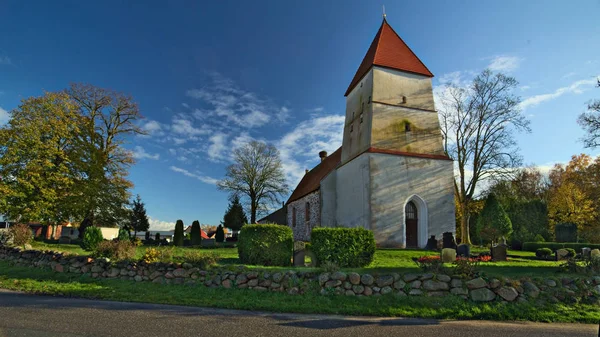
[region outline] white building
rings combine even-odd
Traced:
[[[444,152],[438,116],[435,110],[431,80],[433,75],[384,19],[382,24],[346,92],[346,114],[342,147],[329,156],[324,152],[319,153],[322,162],[306,174],[296,188],[287,202],[287,225],[293,229],[296,240],[310,240],[311,229],[317,226],[363,227],[372,230],[379,247],[423,248],[431,235],[440,240],[443,232],[455,232],[455,214],[453,176],[453,163]]]

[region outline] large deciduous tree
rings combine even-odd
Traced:
[[[238,195],[233,194],[231,198],[229,206],[224,215],[223,222],[224,227],[228,228],[235,233],[241,229],[248,221]]]
[[[75,143],[80,134],[81,117],[78,113],[78,108],[66,93],[55,93],[47,92],[43,96],[24,99],[19,107],[13,110],[9,123],[0,129],[0,189],[4,197],[3,201],[0,205],[0,211],[8,218],[26,222],[37,221],[56,223],[69,219],[69,211],[66,201],[72,194],[72,188],[77,176]]]
[[[588,111],[579,115],[578,122],[586,132],[586,137],[585,135],[583,139],[585,147],[593,148],[597,148],[600,144],[600,99],[596,99],[588,104]],[[600,78],[597,81],[597,87],[600,87]]]
[[[461,87],[455,84],[448,84],[444,93],[440,110],[440,121],[444,142],[445,153],[455,162],[457,172],[455,180],[455,194],[462,214],[461,223],[461,242],[471,243],[469,232],[469,219],[471,205],[479,183],[493,176],[509,174],[513,168],[521,164],[521,160],[514,136],[515,131],[530,131],[529,122],[519,109],[520,98],[513,93],[518,83],[514,78],[500,73],[495,74],[489,70],[485,70],[476,76],[468,87]]]
[[[251,141],[251,142],[235,150],[233,154],[234,164],[228,166],[225,178],[219,181],[217,185],[219,189],[234,193],[241,197],[245,198],[250,211],[251,223],[256,223],[257,212],[262,212],[268,210],[269,206],[280,203],[280,199],[288,190],[278,150],[273,146],[257,141]]]

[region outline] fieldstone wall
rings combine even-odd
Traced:
[[[377,296],[456,296],[469,301],[478,302],[500,301],[507,302],[542,301],[553,303],[563,302],[568,303],[581,302],[600,305],[600,276],[574,278],[566,277],[531,279],[466,278],[441,274],[418,273],[378,275],[338,272],[330,273],[326,272],[294,271],[277,272],[249,270],[243,266],[202,270],[187,263],[180,264],[174,263],[112,262],[104,258],[95,259],[82,256],[71,256],[49,251],[45,252],[32,250],[24,251],[18,248],[0,247],[0,260],[8,261],[15,265],[51,269],[56,272],[82,274],[95,278],[120,279],[126,281],[213,287],[248,289],[259,291],[285,292],[289,294],[318,293],[322,295]]]
[[[292,229],[294,237],[294,241],[310,241],[310,236],[312,229],[320,224],[320,198],[319,191],[316,191],[288,204],[287,215],[288,218],[287,225]],[[306,219],[306,204],[309,203],[309,219]],[[295,210],[296,217],[295,226],[293,221],[294,213],[294,208]]]

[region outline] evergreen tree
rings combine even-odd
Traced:
[[[148,218],[146,214],[145,206],[138,194],[136,198],[133,202],[133,208],[130,215],[130,226],[134,231],[134,237],[137,237],[137,232],[141,232],[148,231],[149,227],[149,223]]]
[[[201,240],[200,225],[198,220],[196,220],[192,223],[191,232],[191,243],[193,246],[197,246],[201,244]]]
[[[183,246],[184,238],[184,225],[182,220],[177,220],[175,227],[174,236],[173,242],[175,246]]]
[[[507,214],[497,200],[494,194],[490,194],[487,198],[484,207],[477,220],[477,232],[481,239],[488,241],[496,241],[503,236],[508,237],[512,232],[512,224],[510,219]]]
[[[129,241],[130,239],[130,235],[129,231],[125,228],[120,228],[119,231],[118,236],[118,240],[121,241]]]
[[[221,226],[220,224],[217,228],[215,236],[216,242],[224,242],[225,236],[225,235],[222,224]]]
[[[159,242],[161,238],[160,233],[157,232],[155,235],[155,241],[158,243]]]
[[[241,230],[242,226],[248,222],[247,218],[243,209],[243,207],[238,196],[234,194],[232,197],[228,208],[224,215],[223,222],[224,227],[228,228],[234,232],[234,234],[237,234],[237,231]]]

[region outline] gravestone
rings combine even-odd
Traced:
[[[201,242],[201,247],[215,247],[215,239],[202,239]]]
[[[506,261],[507,259],[507,246],[505,245],[499,244],[501,245],[496,245],[491,248],[490,252],[493,260],[496,261]]]
[[[559,261],[568,259],[569,253],[570,252],[565,249],[558,249],[555,251],[555,255],[556,261]]]
[[[71,238],[66,236],[61,236],[58,241],[59,244],[70,244],[71,242]]]
[[[590,253],[590,257],[593,258],[600,258],[600,249],[593,249]]]
[[[444,234],[443,232],[443,248],[451,248],[455,250],[456,250],[457,246],[453,233],[449,232],[445,232]]]
[[[443,264],[444,263],[452,263],[456,261],[456,250],[451,248],[443,248],[441,256]]]
[[[426,250],[436,250],[437,248],[437,241],[434,234],[427,240]]]
[[[295,241],[294,244],[293,262],[293,266],[298,267],[304,267],[305,265],[305,242],[299,241]]]
[[[591,248],[587,247],[583,247],[585,248],[582,248],[582,257],[585,258],[589,258],[591,253]]]
[[[465,257],[469,258],[470,256],[470,246],[466,244],[462,244],[457,246],[457,255],[461,257]]]

